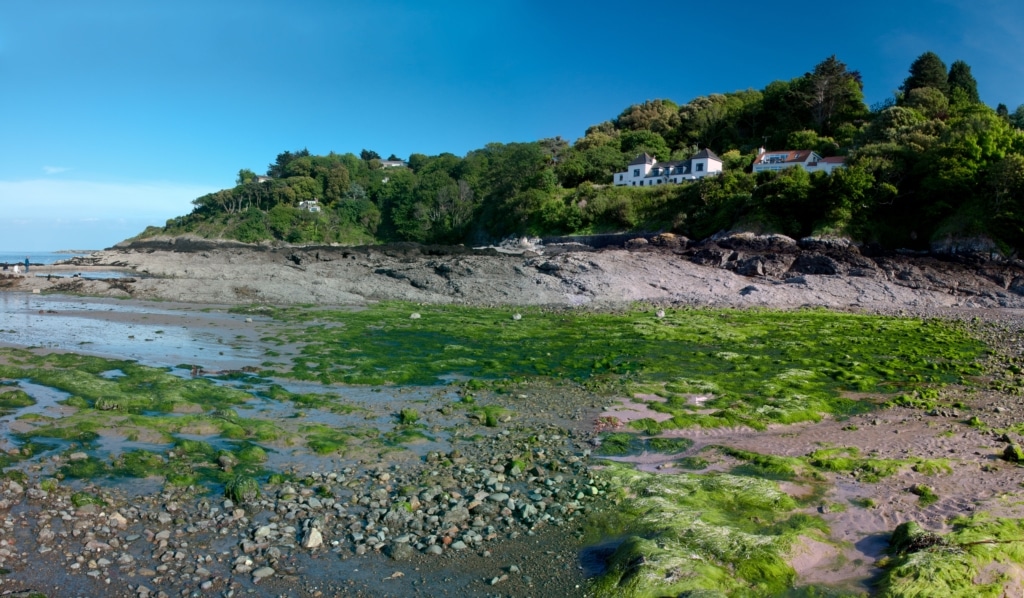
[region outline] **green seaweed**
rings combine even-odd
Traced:
[[[608,433],[602,434],[600,438],[601,443],[597,451],[599,455],[612,456],[624,455],[632,452],[639,452],[642,448],[642,443],[638,435],[621,432],[619,433]]]
[[[803,310],[787,313],[767,310],[675,310],[656,320],[645,308],[612,313],[528,310],[520,322],[496,316],[494,310],[461,306],[421,306],[398,302],[384,302],[359,311],[295,308],[274,309],[273,316],[285,325],[279,339],[301,347],[289,370],[277,374],[303,380],[355,384],[438,384],[451,375],[496,379],[535,376],[569,379],[600,386],[610,383],[631,392],[654,392],[667,400],[649,405],[672,416],[658,428],[702,427],[743,425],[762,430],[767,424],[816,421],[824,415],[845,416],[874,408],[875,401],[850,399],[845,393],[875,393],[879,399],[894,393],[916,392],[930,402],[943,384],[960,383],[982,372],[978,361],[985,349],[960,327],[939,321]],[[413,310],[421,314],[419,320],[407,317]],[[696,394],[703,397],[701,406],[694,404]],[[650,435],[658,432],[652,426],[643,430]]]
[[[87,505],[105,506],[107,504],[105,500],[94,494],[86,492],[76,492],[71,495],[70,500],[73,506],[77,508]]]
[[[775,479],[791,480],[803,477],[814,478],[826,473],[847,472],[856,474],[861,481],[874,482],[893,475],[906,468],[911,468],[920,473],[927,475],[949,474],[953,471],[948,459],[931,459],[913,458],[904,460],[861,457],[856,447],[833,447],[818,449],[802,457],[787,457],[768,455],[726,447],[716,447],[724,454],[743,461],[743,465],[733,468],[732,473],[739,475],[750,475]]]
[[[372,443],[380,435],[377,430],[372,429],[348,427],[343,429],[320,424],[313,424],[299,428],[306,441],[308,448],[317,454],[324,455],[337,453],[344,454],[353,447]]]
[[[952,522],[952,531],[944,535],[929,532],[913,521],[902,524],[895,530],[890,541],[890,558],[884,562],[884,573],[878,584],[878,595],[887,598],[907,598],[927,596],[939,596],[957,598],[998,598],[1019,590],[1018,581],[1024,569],[1024,520],[1005,518],[994,519],[983,512],[967,517],[957,517]]]
[[[21,389],[10,389],[0,393],[0,415],[4,415],[12,413],[19,409],[36,404],[35,400]]]
[[[260,495],[260,487],[258,482],[252,477],[243,475],[238,475],[233,478],[226,484],[224,493],[226,497],[239,504],[245,504],[255,501]]]
[[[910,488],[910,492],[918,496],[919,498],[918,502],[921,507],[926,507],[937,502],[939,498],[931,487],[923,484],[916,484]]]
[[[660,437],[644,438],[637,434],[626,432],[606,432],[600,436],[601,443],[597,451],[598,455],[609,456],[616,456],[640,453],[646,451],[669,454],[676,454],[684,452],[693,446],[693,440],[686,438],[664,438]]]
[[[691,456],[689,457],[685,457],[676,461],[675,464],[678,468],[689,470],[700,470],[705,469],[709,466],[709,462],[701,457]]]
[[[722,595],[776,596],[786,591],[795,583],[796,574],[785,558],[793,545],[800,536],[822,537],[828,529],[820,519],[796,512],[797,503],[770,481],[724,474],[704,474],[652,475],[614,463],[603,475],[622,498],[613,519],[601,520],[603,534],[618,532],[624,539],[609,560],[607,571],[594,580],[591,588],[596,596],[621,596],[634,597],[692,595],[686,592],[718,592]]]
[[[420,415],[417,410],[410,408],[403,408],[398,415],[398,420],[400,424],[405,425],[415,424],[420,419]]]

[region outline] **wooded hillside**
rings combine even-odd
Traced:
[[[557,137],[528,143],[491,144],[462,156],[411,154],[404,163],[394,154],[384,161],[377,153],[312,155],[306,150],[281,152],[262,177],[249,169],[239,170],[236,186],[195,199],[193,211],[143,235],[192,233],[254,242],[271,238],[296,243],[369,243],[395,241],[434,243],[485,243],[514,234],[553,235],[633,230],[669,231],[695,238],[735,228],[790,235],[841,235],[890,247],[927,248],[932,241],[950,237],[991,236],[1008,251],[1024,246],[1024,104],[1011,114],[1002,103],[994,110],[980,102],[970,66],[959,60],[948,67],[929,51],[915,60],[902,87],[891,99],[869,108],[864,103],[861,76],[832,55],[796,79],[774,82],[763,88],[697,97],[682,105],[663,98],[631,106],[613,119],[590,127],[574,144]],[[663,161],[687,159],[703,148],[711,149],[723,159],[724,173],[684,184],[637,188],[612,186],[612,176],[643,151]],[[846,167],[829,176],[796,168],[751,174],[751,163],[758,149],[810,149],[824,156],[846,155]],[[310,200],[317,200],[320,212],[307,210]]]

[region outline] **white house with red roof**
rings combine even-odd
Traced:
[[[652,186],[670,183],[681,183],[685,181],[693,180],[722,172],[722,160],[709,149],[703,149],[689,159],[680,161],[659,162],[652,156],[646,153],[640,155],[629,164],[626,171],[613,174],[613,183],[618,186]]]
[[[823,158],[813,150],[790,150],[770,151],[760,148],[758,154],[753,163],[753,170],[754,174],[764,171],[776,171],[791,167],[798,166],[809,172],[824,172],[829,175],[837,168],[845,167],[845,158],[841,156]]]

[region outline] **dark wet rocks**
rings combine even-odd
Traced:
[[[264,523],[252,523],[248,535],[237,546],[244,555],[256,555],[297,548],[313,551],[327,549],[343,555],[382,553],[396,560],[408,560],[417,554],[438,555],[465,550],[480,550],[489,542],[534,531],[538,526],[562,525],[587,509],[587,505],[603,493],[586,471],[585,454],[571,449],[567,438],[561,435],[532,435],[530,440],[499,433],[487,455],[475,455],[472,460],[458,451],[428,454],[423,471],[406,471],[388,468],[358,472],[350,468],[341,471],[306,476],[302,489],[288,484],[278,489],[274,498],[263,499],[256,507],[272,514]],[[528,465],[518,460],[524,453],[501,446],[529,444],[534,460],[545,463]],[[252,566],[244,563],[235,569]]]
[[[572,524],[603,499],[604,487],[589,472],[588,436],[549,425],[489,433],[448,452],[430,452],[422,462],[410,464],[368,464],[319,473],[296,474],[283,484],[262,484],[260,496],[244,504],[208,494],[201,488],[169,488],[157,494],[128,496],[119,491],[81,483],[3,482],[0,495],[6,510],[0,526],[0,566],[22,571],[35,559],[48,559],[60,579],[79,579],[96,593],[127,586],[131,595],[160,597],[210,591],[228,596],[265,583],[288,583],[301,577],[303,558],[350,558],[379,553],[396,562],[488,556],[505,541]],[[71,496],[91,496],[94,500],[76,507]]]
[[[971,254],[914,252],[885,252],[873,247],[862,247],[846,239],[812,237],[796,240],[780,235],[758,235],[750,233],[730,233],[715,236],[698,243],[692,243],[676,253],[695,264],[728,270],[742,276],[792,283],[806,283],[809,276],[842,277],[879,280],[884,283],[916,290],[967,297],[976,297],[1008,304],[1011,294],[1024,296],[1024,263],[999,259],[982,259],[977,252]]]

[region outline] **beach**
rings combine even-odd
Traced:
[[[674,318],[711,307],[797,310],[824,307],[844,313],[893,315],[918,321],[941,320],[983,342],[992,352],[971,384],[945,383],[931,408],[904,404],[756,430],[745,425],[667,430],[663,436],[687,441],[682,452],[646,451],[609,458],[658,475],[687,475],[686,457],[706,460],[700,474],[726,473],[744,465],[742,451],[800,459],[825,447],[850,449],[881,463],[908,463],[879,478],[855,469],[824,474],[824,484],[784,480],[778,486],[792,497],[814,500],[800,508],[828,524],[828,536],[801,540],[788,557],[800,583],[866,593],[895,526],[910,520],[938,533],[950,530],[953,516],[1023,517],[1018,467],[1002,457],[1020,420],[1021,402],[1011,369],[1021,351],[1024,303],[1014,290],[1015,264],[979,266],[914,259],[874,261],[876,273],[748,277],[664,248],[561,252],[475,252],[461,248],[259,248],[178,241],[109,250],[63,265],[40,266],[32,277],[3,278],[5,311],[11,313],[0,341],[41,355],[73,351],[169,369],[166,384],[207,379],[221,387],[269,362],[300,363],[301,346],[286,339],[303,325],[262,312],[259,306],[298,305],[296,315],[323,309],[372,310],[383,300],[398,300],[404,323],[415,313],[428,321],[444,306],[487,306],[506,323],[521,309],[528,318],[593,309]],[[596,457],[610,425],[625,431],[632,420],[664,418],[656,394],[608,395],[592,384],[536,378],[470,390],[461,380],[433,386],[284,385],[293,392],[335,392],[346,409],[262,398],[238,413],[283,431],[263,443],[273,469],[290,475],[266,484],[259,498],[245,505],[194,488],[161,486],[159,479],[66,478],[44,489],[44,482],[82,462],[115,460],[126,439],[165,454],[180,450],[161,435],[120,424],[98,428],[100,445],[67,443],[21,465],[28,477],[3,481],[6,510],[3,590],[38,590],[50,595],[173,595],[190,591],[308,596],[349,595],[382,596],[447,595],[582,596],[613,548],[585,538],[588,518],[615,510],[616,495],[601,477],[604,459]],[[364,437],[346,450],[322,455],[301,448],[300,438],[328,429],[303,427],[312,421],[337,429],[375,429],[384,434],[417,431],[430,438],[389,447]],[[216,428],[185,428],[186,438],[217,439]],[[9,430],[29,431],[49,422],[10,419]],[[925,506],[911,489],[925,485],[938,499]],[[247,390],[266,397],[272,382],[252,379]],[[499,408],[492,423],[465,405]],[[103,498],[103,504],[73,504],[80,493]],[[54,402],[47,414],[58,419],[65,408]],[[984,274],[999,268],[1005,285]],[[395,414],[413,413],[409,429]],[[94,325],[110,334],[75,332]]]

